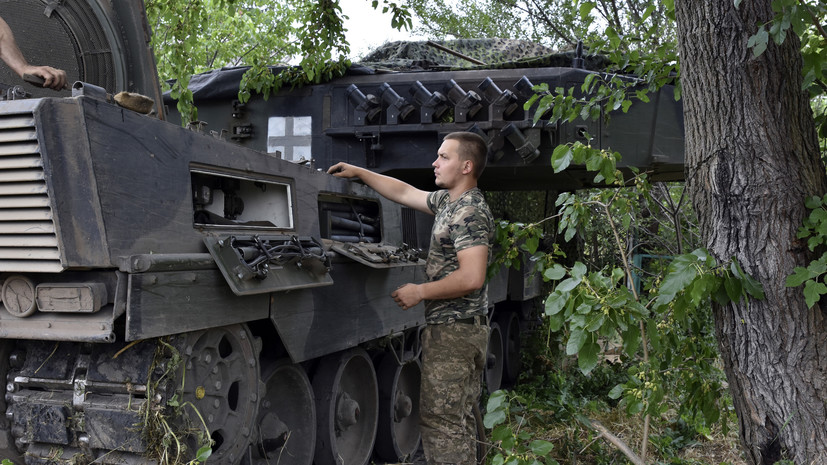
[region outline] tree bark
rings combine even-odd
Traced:
[[[795,266],[805,266],[812,257],[803,241],[796,239],[796,233],[806,214],[805,197],[827,193],[827,178],[820,158],[809,98],[801,89],[801,60],[799,39],[791,32],[780,46],[771,41],[766,51],[756,59],[746,44],[759,25],[772,19],[771,0],[745,0],[736,9],[733,0],[676,0],[676,7],[686,132],[686,179],[706,247],[721,262],[735,257],[746,271],[761,282],[767,297],[762,301],[751,299],[713,308],[718,341],[739,424],[741,441],[751,464],[768,465],[787,458],[800,465],[827,463],[827,326],[819,304],[808,310],[801,288],[785,288],[785,281]]]

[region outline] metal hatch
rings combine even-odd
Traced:
[[[248,295],[279,291],[301,289],[324,286],[333,284],[333,280],[329,273],[331,265],[325,249],[319,241],[310,237],[286,236],[231,235],[219,237],[205,237],[204,242],[235,295]]]

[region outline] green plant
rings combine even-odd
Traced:
[[[789,276],[786,281],[787,287],[796,287],[804,284],[804,294],[807,305],[812,308],[827,291],[827,250],[818,257],[810,262],[807,267],[795,267],[793,275]],[[806,199],[805,206],[811,210],[797,234],[798,239],[807,239],[807,245],[810,251],[822,250],[827,242],[827,194],[823,197],[814,196]]]
[[[595,149],[586,144],[575,143],[558,147],[552,155],[552,164],[558,172],[578,163],[597,173],[595,180],[614,186],[630,185],[634,188],[593,190],[585,193],[563,193],[557,197],[557,233],[568,242],[596,223],[601,224],[606,240],[600,253],[615,257],[596,270],[580,259],[568,265],[535,249],[541,238],[528,232],[521,234],[522,225],[500,225],[501,250],[510,251],[512,255],[505,254],[505,262],[520,250],[533,254],[552,290],[546,299],[544,315],[547,323],[547,343],[561,342],[567,356],[576,356],[579,370],[587,376],[597,367],[608,347],[617,347],[626,363],[626,377],[615,385],[607,395],[630,414],[641,414],[644,418],[644,440],[641,455],[645,456],[646,438],[650,416],[658,416],[674,409],[678,415],[687,417],[698,432],[719,421],[727,431],[727,416],[720,413],[727,409],[724,378],[719,366],[710,309],[711,300],[722,304],[747,298],[764,299],[760,284],[745,273],[735,259],[721,264],[704,249],[673,255],[646,254],[653,259],[635,266],[629,251],[641,246],[634,242],[641,212],[658,213],[664,205],[655,203],[645,174],[637,174],[627,182],[616,166],[620,155]],[[674,224],[672,230],[680,232],[680,224]],[[679,240],[684,236],[678,232],[675,237]],[[667,397],[667,392],[678,393]]]
[[[176,465],[184,463],[188,465],[196,465],[207,461],[211,454],[213,443],[205,421],[195,406],[190,401],[182,401],[179,394],[184,390],[185,381],[183,370],[179,370],[183,361],[179,351],[165,339],[159,339],[150,373],[154,372],[157,367],[163,367],[159,376],[147,385],[147,401],[141,406],[142,421],[141,430],[146,444],[151,445],[148,454],[157,460],[160,465]],[[172,379],[181,372],[180,390],[174,393],[172,397],[164,402],[163,387],[167,381]],[[200,425],[190,425],[190,418],[185,411],[188,407],[200,421]],[[185,459],[189,444],[198,447],[193,458],[189,460]]]
[[[492,430],[491,436],[493,450],[488,454],[492,457],[489,462],[493,465],[558,465],[558,461],[548,456],[555,447],[550,441],[538,437],[537,433],[525,428],[525,418],[520,414],[523,410],[522,399],[518,395],[501,390],[493,393],[489,396],[485,416],[483,422],[485,427]]]

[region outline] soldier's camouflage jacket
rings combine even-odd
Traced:
[[[481,245],[488,247],[489,261],[491,257],[491,247],[494,237],[494,223],[492,215],[481,191],[476,187],[465,192],[455,201],[451,203],[448,191],[442,190],[430,193],[428,197],[428,206],[435,214],[430,247],[426,263],[426,275],[429,281],[436,281],[445,277],[458,268],[457,252],[470,247]],[[482,288],[463,297],[452,299],[425,301],[426,323],[437,324],[486,314],[488,305],[486,284]]]

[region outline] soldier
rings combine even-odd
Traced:
[[[45,81],[43,86],[51,88],[55,90],[61,90],[67,87],[67,77],[65,71],[48,66],[30,66],[17,45],[11,30],[6,22],[0,17],[0,58],[17,74],[22,78],[24,74],[30,74],[42,77]]]
[[[422,331],[422,381],[420,397],[420,420],[424,452],[429,465],[441,464],[476,465],[476,429],[472,409],[480,394],[480,382],[485,363],[488,335],[486,270],[494,234],[493,217],[476,183],[486,164],[487,144],[479,135],[468,132],[455,132],[446,136],[433,163],[436,184],[441,190],[430,192],[420,190],[399,180],[344,163],[335,164],[328,172],[338,177],[359,179],[390,200],[435,216],[426,268],[427,283],[405,284],[390,295],[404,311],[424,301],[427,327]]]

